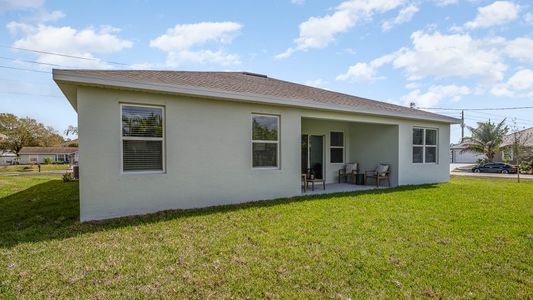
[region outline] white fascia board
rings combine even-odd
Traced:
[[[221,90],[171,84],[136,81],[129,80],[113,79],[95,76],[78,74],[72,74],[67,71],[61,70],[53,70],[53,78],[58,84],[62,82],[75,83],[83,85],[121,88],[145,91],[202,97],[206,97],[216,99],[223,99],[229,101],[248,102],[255,103],[318,109],[323,110],[355,113],[382,116],[394,117],[406,119],[412,119],[454,124],[461,123],[460,119],[443,116],[425,117],[413,114],[356,107],[347,105],[315,103],[293,99],[276,97],[250,93],[240,93]]]

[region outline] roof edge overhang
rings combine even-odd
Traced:
[[[458,124],[462,121],[460,119],[439,115],[425,117],[420,115],[383,110],[355,107],[347,105],[315,103],[294,99],[276,97],[258,94],[231,92],[218,89],[212,89],[189,86],[131,80],[125,80],[82,74],[73,74],[67,70],[63,70],[53,69],[53,79],[74,108],[77,112],[77,86],[88,86],[114,88],[143,91],[148,92],[190,96],[241,102],[287,106],[350,113],[354,113],[370,115],[420,120],[453,124]]]

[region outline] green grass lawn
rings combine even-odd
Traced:
[[[354,193],[305,197],[197,210],[165,212],[148,216],[125,218],[104,222],[79,224],[78,219],[78,183],[63,183],[58,175],[33,177],[0,177],[0,298],[130,298],[149,297],[178,298],[350,298],[533,298],[533,182],[516,183],[505,179],[471,178],[453,178],[450,183]]]
[[[38,166],[36,165],[11,165],[7,166],[0,166],[0,175],[3,173],[37,173],[38,171]],[[51,164],[47,165],[45,164],[41,164],[41,172],[59,171],[63,171],[68,169],[69,165],[67,164]],[[31,169],[23,169],[26,167],[31,167]]]

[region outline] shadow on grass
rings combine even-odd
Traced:
[[[59,239],[64,239],[84,234],[124,227],[147,224],[181,218],[186,218],[241,210],[246,209],[276,206],[298,202],[332,199],[340,197],[380,194],[421,189],[436,188],[435,184],[396,187],[396,188],[302,196],[250,202],[239,204],[215,206],[204,208],[185,210],[171,210],[139,216],[124,217],[102,221],[96,221],[83,223],[79,223],[79,200],[78,183],[64,183],[60,180],[52,180],[35,185],[25,190],[0,198],[0,248],[10,248],[22,243],[29,243]]]

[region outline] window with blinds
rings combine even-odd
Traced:
[[[122,166],[123,172],[139,172],[164,171],[164,108],[155,106],[146,106],[126,104],[121,104],[122,126]]]
[[[278,159],[279,155],[279,116],[271,115],[266,115],[252,114],[252,164],[253,168],[279,168],[279,163]]]

